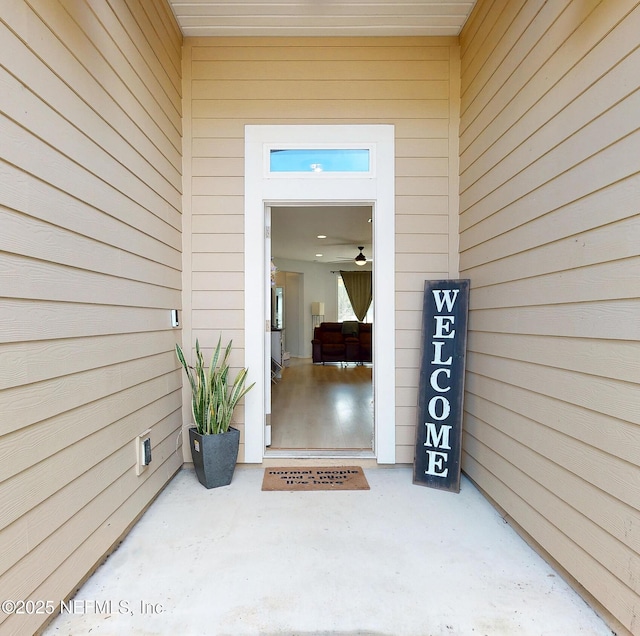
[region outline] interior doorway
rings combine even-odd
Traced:
[[[349,354],[343,361],[315,362],[312,357],[312,342],[315,327],[321,324],[340,325],[348,321],[373,324],[374,301],[361,320],[355,314],[342,281],[341,271],[355,272],[371,281],[374,273],[373,232],[374,221],[372,206],[341,205],[271,206],[270,254],[274,266],[271,283],[271,316],[274,365],[278,373],[272,374],[270,424],[270,444],[267,454],[298,451],[351,453],[372,456],[374,447],[373,361],[370,355],[360,358],[358,345],[351,336]]]

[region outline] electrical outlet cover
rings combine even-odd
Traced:
[[[136,448],[136,473],[139,477],[146,469],[151,460],[151,451],[150,428],[136,437],[134,441]],[[147,453],[145,446],[148,442],[148,451]]]

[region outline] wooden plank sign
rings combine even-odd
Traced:
[[[454,492],[460,492],[460,474],[464,381],[469,289],[469,280],[451,280],[425,281],[423,308],[422,344],[413,483]]]

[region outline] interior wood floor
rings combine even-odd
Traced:
[[[291,358],[290,366],[283,369],[282,377],[277,384],[272,384],[272,408],[271,417],[272,437],[270,449],[349,450],[373,450],[373,394],[371,365],[357,366],[353,364],[343,367],[338,364],[314,365],[310,358]]]

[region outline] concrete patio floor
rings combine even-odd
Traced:
[[[520,539],[468,480],[463,478],[461,493],[457,495],[413,485],[411,467],[365,468],[371,490],[334,492],[261,492],[263,467],[238,466],[231,486],[210,490],[203,489],[190,468],[179,472],[119,547],[84,585],[75,598],[73,611],[57,617],[44,633],[49,636],[95,634],[164,634],[180,636],[299,635],[494,636],[499,635],[538,636],[612,635],[611,631],[574,591]]]

